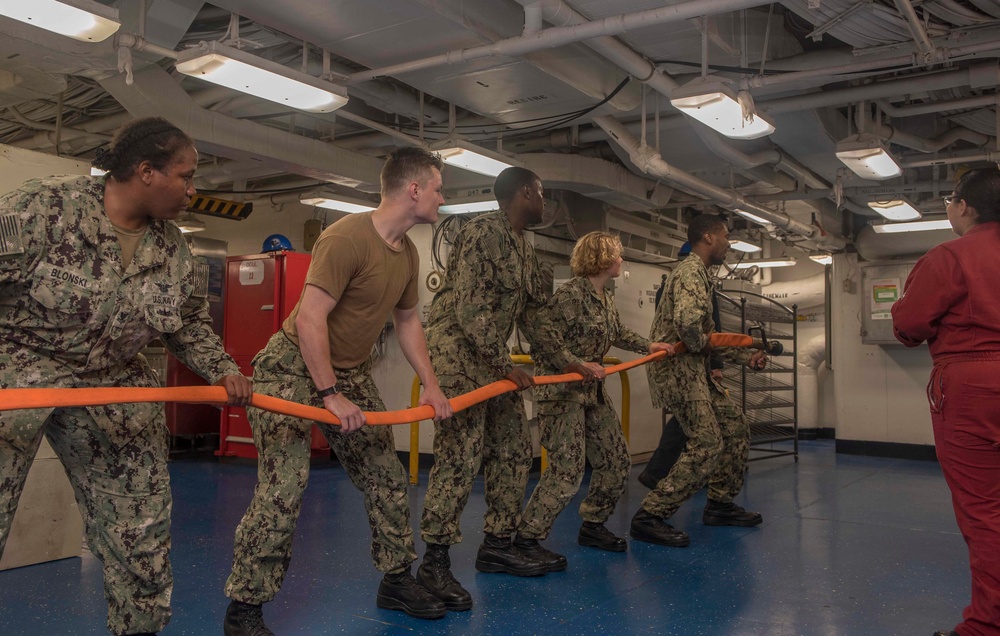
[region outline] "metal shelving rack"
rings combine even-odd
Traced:
[[[783,355],[771,357],[766,371],[750,372],[745,365],[726,365],[723,383],[743,409],[750,427],[750,461],[790,455],[798,460],[797,380],[795,371],[797,367],[797,305],[789,307],[755,292],[743,290],[729,290],[725,293],[717,292],[723,331],[745,333],[749,327],[763,326],[768,338],[782,342],[785,350]],[[792,441],[792,450],[772,447],[775,442]]]

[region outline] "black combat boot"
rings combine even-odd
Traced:
[[[674,547],[686,547],[690,542],[689,536],[683,531],[676,530],[660,518],[640,508],[631,521],[630,536],[636,540]]]
[[[250,604],[232,600],[227,609],[224,624],[224,636],[274,636],[273,632],[264,624],[261,605]]]
[[[749,527],[759,525],[763,520],[759,513],[747,511],[734,503],[722,503],[709,499],[703,513],[703,524],[711,526],[736,526]]]
[[[384,609],[401,610],[414,617],[424,619],[438,619],[446,615],[447,611],[445,604],[417,582],[408,569],[396,574],[386,573],[379,587],[377,595],[377,606]]]
[[[584,521],[581,527],[578,536],[578,544],[583,546],[594,547],[608,551],[619,552],[624,552],[628,548],[625,539],[617,536],[612,533],[601,523]]]
[[[471,596],[452,575],[450,568],[449,545],[427,544],[427,548],[422,562],[417,571],[416,578],[417,582],[445,604],[446,608],[451,611],[463,611],[471,609],[473,601]]]
[[[657,488],[659,481],[655,477],[651,475],[645,470],[638,475],[638,480],[642,485],[651,490],[655,490]]]
[[[549,570],[545,564],[534,560],[513,546],[509,538],[486,534],[478,552],[475,566],[478,571],[489,573],[506,573],[518,576],[541,576]]]
[[[566,570],[568,563],[565,556],[555,553],[547,549],[540,545],[537,539],[526,538],[517,536],[514,541],[513,544],[516,549],[526,556],[535,561],[544,564],[548,572],[554,572]]]

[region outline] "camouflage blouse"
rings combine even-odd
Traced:
[[[159,336],[174,356],[211,382],[240,371],[234,361],[224,352],[220,339],[212,330],[206,298],[195,293],[193,258],[178,228],[172,222],[151,220],[130,264],[123,268],[118,238],[104,210],[104,180],[90,177],[54,177],[30,181],[0,199],[0,370],[0,387],[62,386],[155,386],[158,381],[138,351]],[[115,429],[142,407],[120,405],[103,410],[117,412]]]
[[[560,287],[543,309],[538,318],[539,343],[533,351],[537,374],[559,374],[568,365],[574,362],[601,362],[612,346],[643,354],[648,352],[650,341],[622,324],[612,296],[608,293],[600,294],[588,278],[575,277]],[[537,401],[555,400],[587,403],[604,389],[597,383],[588,384],[573,383],[567,384],[538,386],[534,389]]]
[[[517,324],[534,346],[535,314],[547,299],[534,250],[526,237],[515,232],[504,212],[498,211],[479,216],[464,225],[450,253],[444,284],[431,303],[427,339],[435,371],[443,387],[476,386],[503,378],[512,370],[507,341]]]

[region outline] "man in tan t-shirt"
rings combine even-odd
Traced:
[[[390,426],[366,426],[363,411],[385,411],[371,374],[370,352],[390,314],[401,349],[425,387],[420,403],[433,406],[438,421],[453,414],[430,364],[418,310],[418,259],[416,247],[405,233],[416,224],[436,222],[442,200],[441,158],[422,149],[404,148],[390,154],[381,173],[382,204],[373,212],[347,216],[326,229],[316,242],[301,298],[282,328],[253,360],[255,392],[325,408],[341,419],[341,428],[318,424],[355,485],[363,492],[372,531],[372,555],[376,568],[385,573],[377,594],[378,607],[402,610],[417,618],[440,618],[447,612],[444,604],[416,582],[409,570],[416,555],[410,523],[406,474],[398,458]],[[227,636],[272,634],[263,624],[261,604],[272,599],[281,585],[290,560],[292,539],[308,477],[311,422],[250,408],[248,414],[259,456],[258,481],[253,500],[236,532],[233,568],[224,590],[231,600],[223,628]]]

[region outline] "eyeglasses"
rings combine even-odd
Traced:
[[[957,200],[961,200],[954,194],[951,195],[943,196],[943,200],[946,206],[950,205]]]

